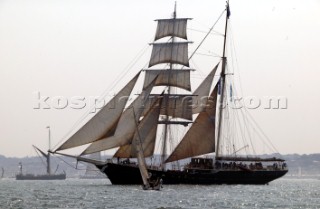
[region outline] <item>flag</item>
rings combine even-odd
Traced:
[[[227,17],[229,18],[231,14],[229,4],[227,4]]]
[[[220,78],[217,84],[218,86],[218,95],[221,95],[221,83],[222,83]]]

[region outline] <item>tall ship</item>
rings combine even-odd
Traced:
[[[52,153],[73,157],[78,160],[94,164],[100,171],[106,174],[112,184],[124,185],[137,184],[142,184],[146,187],[159,184],[153,183],[161,180],[163,184],[266,184],[285,175],[288,171],[285,161],[277,156],[265,158],[255,153],[252,141],[256,140],[247,130],[250,123],[245,121],[251,119],[245,116],[245,110],[231,109],[236,88],[231,77],[233,73],[229,71],[227,54],[228,24],[230,16],[229,2],[220,17],[225,18],[224,25],[223,42],[219,61],[211,66],[211,70],[195,89],[190,74],[197,70],[190,67],[190,61],[205,40],[212,32],[213,26],[208,32],[192,54],[188,55],[188,48],[191,43],[187,37],[187,23],[192,18],[178,18],[175,8],[171,19],[156,19],[157,27],[149,63],[147,69],[141,69],[103,108],[55,149]],[[85,155],[117,148],[113,156],[105,161],[96,160],[84,157]],[[60,151],[87,145],[84,151],[77,157]],[[139,95],[131,93],[139,84],[138,80],[141,76],[144,80]],[[234,111],[241,111],[241,115],[248,119],[239,119]],[[238,141],[245,141],[244,145],[239,145]],[[253,148],[253,153],[248,151]]]
[[[51,157],[49,152],[47,153],[43,151],[37,147],[33,145],[34,148],[37,153],[39,153],[45,158],[46,162],[46,173],[44,174],[29,174],[31,173],[24,174],[23,171],[23,166],[21,161],[19,164],[19,172],[16,176],[16,180],[65,180],[66,178],[66,174],[64,171],[61,173],[55,173],[58,171],[59,165],[57,167],[53,173],[51,170]],[[48,125],[49,141],[49,151],[50,149],[50,128]]]

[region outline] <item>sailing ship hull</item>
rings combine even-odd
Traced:
[[[197,169],[191,169],[182,171],[176,170],[172,170],[162,171],[158,170],[148,169],[149,173],[156,176],[160,176],[163,180],[163,184],[202,184],[206,185],[215,184],[267,184],[272,181],[283,176],[287,173],[287,170],[258,170],[254,171],[242,170],[233,170]],[[96,166],[107,175],[112,184],[119,185],[127,185],[142,184],[142,180],[140,172],[138,166],[134,165],[119,164],[113,163],[108,163],[102,166]]]
[[[16,175],[16,180],[65,180],[66,178],[66,174],[47,175],[46,174],[44,175],[37,175],[29,174],[23,175],[20,174]]]

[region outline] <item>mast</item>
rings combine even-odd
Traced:
[[[168,113],[169,100],[171,91],[171,87],[169,84],[168,89],[168,97],[166,100],[165,108],[166,108],[165,120],[163,121],[165,121],[164,126],[165,124],[164,131],[164,138],[163,142],[161,162],[161,169],[164,170],[165,170],[165,164],[167,148],[168,129],[168,122],[169,118]],[[174,21],[176,18],[176,2],[175,2],[173,16]],[[173,64],[171,63],[170,62],[169,74],[169,78],[170,80],[170,75],[173,68]],[[172,39],[172,43],[174,43],[175,39],[173,35],[171,38]],[[173,50],[171,48],[171,59],[173,55]],[[174,27],[175,24],[173,24],[173,31],[175,30]],[[173,49],[173,44],[172,47]]]
[[[50,153],[49,151],[47,154],[47,174],[50,175],[51,175],[50,159]],[[51,146],[51,137],[50,126],[45,127],[48,129],[48,140],[49,150],[50,152]]]
[[[226,54],[226,48],[227,34],[228,22],[230,14],[229,1],[230,0],[227,1],[226,10],[226,18],[225,27],[224,44],[223,48],[222,67],[220,81],[220,91],[221,95],[220,98],[219,113],[218,132],[217,142],[216,153],[216,157],[219,157],[220,153],[220,145],[222,134],[222,127],[223,105],[225,93],[225,74],[227,61]]]

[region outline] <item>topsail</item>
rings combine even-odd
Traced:
[[[160,19],[155,21],[158,21],[158,24],[155,37],[155,41],[161,38],[171,36],[187,39],[187,22],[189,18],[177,18],[173,19]]]
[[[149,63],[149,67],[153,66],[157,64],[167,63],[174,64],[180,64],[189,67],[188,50],[188,43],[190,42],[171,42],[169,43],[153,43],[153,48],[150,61]]]

